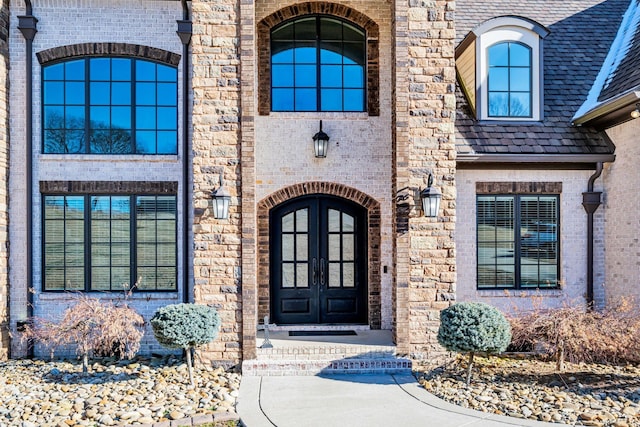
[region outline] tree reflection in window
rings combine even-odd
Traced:
[[[271,69],[272,111],[365,111],[365,33],[363,29],[338,19],[325,16],[307,16],[296,20],[288,21],[274,29],[271,34]]]
[[[43,153],[78,154],[82,153],[105,154],[177,154],[177,68],[141,59],[100,57],[76,59],[43,67]]]
[[[531,47],[515,42],[502,42],[489,47],[488,52],[489,67],[488,86],[489,117],[532,117],[532,106]]]

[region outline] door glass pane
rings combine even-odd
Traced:
[[[342,218],[343,224],[342,223],[343,231],[345,232],[353,232],[354,230],[354,217],[351,216],[345,213],[342,214]]]
[[[336,210],[332,209],[328,209],[328,231],[331,232],[339,232],[340,230],[340,212]]]
[[[309,286],[308,279],[308,263],[298,263],[296,266],[296,284],[298,288],[306,288]]]
[[[343,263],[342,267],[343,269],[343,287],[355,287],[355,274],[354,263]]]
[[[331,261],[341,261],[340,246],[340,234],[330,234],[328,237],[328,259]]]
[[[290,234],[282,234],[282,257],[283,261],[294,261],[294,235]]]
[[[294,264],[290,263],[282,263],[282,280],[281,287],[286,288],[292,288],[295,286],[294,275]]]
[[[342,247],[343,255],[343,260],[348,261],[353,261],[355,258],[355,251],[354,234],[346,234],[342,236],[343,249]]]
[[[290,213],[282,217],[281,224],[282,222],[282,231],[285,232],[293,232],[294,230],[293,223],[294,225],[294,213]]]
[[[306,209],[301,209],[296,212],[296,231],[299,232],[307,232],[308,230],[308,209],[304,208]]]
[[[340,267],[340,262],[336,263],[328,263],[328,273],[327,278],[328,282],[328,286],[333,288],[341,286]]]
[[[298,234],[296,238],[296,261],[306,261],[308,258],[308,236],[305,234]]]

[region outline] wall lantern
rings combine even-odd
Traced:
[[[630,113],[631,117],[635,119],[640,117],[640,103],[636,103],[636,108]]]
[[[424,217],[437,217],[439,211],[440,203],[442,195],[440,191],[432,186],[433,184],[433,175],[429,172],[428,178],[427,187],[421,191],[420,196],[422,203]]]
[[[327,134],[323,132],[322,127],[322,120],[320,120],[320,131],[313,136],[314,149],[315,157],[318,158],[325,158],[327,154],[329,139],[331,138]]]
[[[229,192],[224,185],[224,182],[222,174],[220,174],[220,184],[217,190],[212,193],[213,203],[213,214],[215,219],[228,219],[229,215],[229,208],[230,204],[231,196]]]

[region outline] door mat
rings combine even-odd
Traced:
[[[358,334],[353,330],[311,330],[307,331],[289,331],[289,336],[352,336]]]

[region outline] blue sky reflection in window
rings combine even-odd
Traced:
[[[43,152],[65,154],[177,154],[177,68],[170,66],[140,59],[112,57],[94,57],[71,60],[43,67]]]
[[[489,47],[489,69],[488,104],[490,117],[531,117],[532,105],[531,95],[532,91],[531,64],[531,50],[528,46],[515,42],[502,42]]]
[[[275,28],[271,34],[271,67],[272,111],[365,111],[365,62],[366,54],[364,30],[341,20],[324,16],[309,16],[286,22]]]

